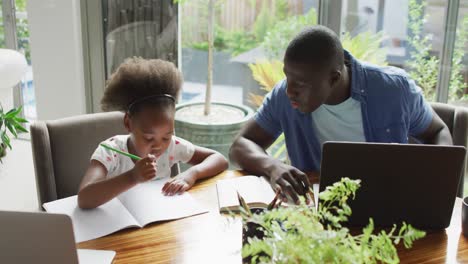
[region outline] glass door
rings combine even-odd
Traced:
[[[131,1],[113,0],[102,0],[103,15],[106,79],[127,57],[137,56],[145,58],[157,58],[167,60],[177,64],[177,39],[178,25],[177,20],[178,14],[177,4],[174,4],[173,0],[135,0]]]
[[[27,15],[26,8],[27,0],[0,0],[1,7],[0,9],[1,15],[0,24],[0,48],[4,48],[17,50],[25,55],[28,63],[28,68],[21,81],[17,86],[13,88],[13,99],[9,98],[0,98],[2,102],[13,102],[12,106],[16,107],[23,106],[23,111],[22,113],[26,118],[31,120],[36,119],[36,112],[33,79],[30,54],[29,35]],[[11,97],[11,93],[8,93],[7,97]]]

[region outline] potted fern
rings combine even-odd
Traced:
[[[208,16],[208,71],[206,89],[206,93],[204,102],[196,103],[179,104],[176,108],[175,123],[177,135],[188,140],[197,145],[208,147],[214,149],[227,157],[230,146],[241,127],[252,117],[253,111],[248,107],[241,105],[236,105],[225,103],[221,103],[211,102],[211,98],[213,81],[213,67],[214,35],[215,13],[216,0],[207,0]],[[173,0],[177,3],[184,4],[188,0]]]
[[[6,154],[6,148],[12,149],[11,145],[11,141],[9,133],[10,133],[16,138],[19,132],[29,132],[21,125],[28,122],[28,121],[20,117],[20,112],[21,114],[22,107],[12,109],[5,113],[2,106],[0,104],[0,136],[1,140],[0,147],[0,162]]]
[[[307,206],[303,199],[300,205],[280,208],[262,212],[257,214],[251,214],[249,208],[245,207],[241,214],[244,226],[255,224],[257,228],[256,236],[249,237],[243,245],[242,254],[244,262],[255,263],[398,263],[399,259],[395,246],[401,242],[409,249],[414,241],[425,236],[425,232],[418,230],[404,222],[399,229],[395,226],[387,232],[383,230],[377,233],[374,232],[374,224],[371,218],[367,227],[362,229],[362,233],[357,234],[342,226],[352,212],[346,201],[354,196],[360,185],[360,181],[344,178],[339,182],[335,183],[320,194],[321,202],[317,208]]]

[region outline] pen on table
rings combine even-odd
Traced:
[[[105,148],[111,150],[120,154],[131,158],[135,160],[141,160],[141,157],[134,155],[130,153],[125,152],[114,148],[102,143],[100,145]]]

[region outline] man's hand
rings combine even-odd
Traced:
[[[188,171],[183,172],[167,182],[165,184],[162,189],[163,194],[166,195],[171,196],[177,194],[181,194],[191,188],[194,184],[196,180],[196,178],[195,174],[191,173],[190,170],[186,170]]]
[[[270,183],[273,189],[277,189],[280,188],[281,192],[281,196],[284,202],[287,202],[288,199],[291,199],[294,203],[299,204],[299,196],[301,195],[305,196],[308,191],[310,186],[307,175],[303,172],[296,168],[282,163],[278,163],[272,170],[270,174]],[[308,201],[305,202],[308,203]]]
[[[156,157],[153,155],[149,154],[144,158],[136,162],[135,166],[131,171],[131,176],[133,180],[137,183],[140,183],[148,181],[156,177],[157,171],[156,161],[157,161]]]

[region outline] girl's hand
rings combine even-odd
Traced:
[[[133,180],[137,183],[140,183],[148,181],[156,177],[157,171],[156,161],[157,161],[156,157],[153,155],[149,154],[144,158],[136,162],[136,163],[134,167],[131,171],[131,176]]]
[[[190,173],[189,171],[185,171],[185,172],[180,174],[167,182],[165,184],[162,189],[163,194],[166,195],[171,196],[177,194],[181,194],[191,188],[194,184],[196,180],[196,177],[194,173]]]

